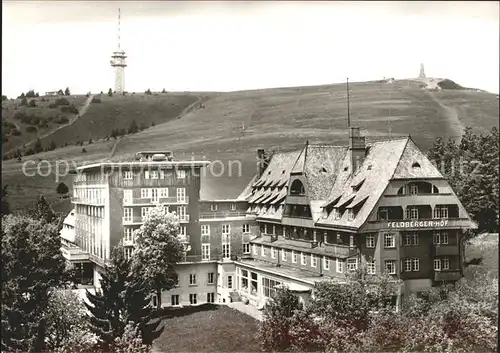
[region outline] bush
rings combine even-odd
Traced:
[[[55,123],[60,124],[64,124],[69,122],[69,119],[67,117],[61,116],[63,117],[59,116],[54,119],[54,121]]]
[[[56,106],[69,106],[70,104],[70,102],[65,98],[57,98],[55,101]]]
[[[91,103],[100,103],[102,102],[100,98],[94,97],[91,101]]]
[[[21,101],[20,105],[22,106],[26,106],[28,105],[28,101],[27,100],[24,96],[21,100]]]
[[[87,153],[87,151],[84,147],[81,152],[83,153]]]
[[[29,105],[27,106],[32,107],[36,107],[37,105],[35,100],[33,99],[29,101]]]
[[[109,88],[108,92],[108,96],[112,97],[113,96],[113,92],[111,88]]]
[[[48,109],[56,109],[57,107],[58,106],[54,103],[50,103],[48,107],[50,108]]]
[[[145,92],[145,94],[151,95],[153,93],[149,90],[151,89],[147,89]]]
[[[14,136],[21,136],[22,134],[20,130],[16,129],[15,129],[11,131],[11,135]]]
[[[26,132],[31,133],[36,133],[38,131],[36,127],[34,126],[29,126],[26,128]]]
[[[62,106],[60,110],[64,113],[77,114],[79,113],[77,108],[73,105],[69,105],[71,106]]]

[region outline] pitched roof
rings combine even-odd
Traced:
[[[443,178],[442,174],[438,170],[431,162],[428,158],[422,158],[423,154],[422,152],[410,138],[402,155],[392,178],[395,179],[427,178]]]

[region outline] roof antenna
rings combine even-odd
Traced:
[[[346,82],[347,86],[347,112],[348,124],[348,128],[350,128],[350,110],[349,93],[349,81],[348,77]]]
[[[118,50],[120,50],[120,24],[121,12],[119,7],[118,12]]]

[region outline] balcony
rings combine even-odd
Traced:
[[[179,216],[179,222],[182,223],[189,223],[190,215],[183,215]]]
[[[80,204],[96,206],[104,206],[105,204],[105,198],[96,198],[92,199],[80,198],[73,197],[72,199],[71,197],[71,202],[75,204]]]
[[[231,255],[230,258],[224,258],[220,255],[210,256],[210,258],[209,259],[205,258],[201,255],[187,255],[179,262],[180,264],[185,263],[205,263],[221,261],[234,261],[238,259],[235,255]]]
[[[231,212],[204,212],[200,213],[200,220],[203,219],[218,219],[222,218],[239,217],[246,217],[246,212],[241,212],[233,211]]]
[[[300,239],[286,238],[286,243],[289,245],[295,246],[303,248],[308,249],[316,248],[318,246],[318,242],[313,240]]]
[[[60,249],[62,253],[64,258],[68,261],[73,262],[88,261],[90,257],[89,258],[89,253],[85,252],[78,247],[74,246],[75,247],[72,246],[62,245]]]
[[[449,281],[456,281],[460,279],[461,275],[459,270],[448,270],[444,271],[435,271],[434,276],[434,281],[436,282]]]
[[[455,256],[459,255],[459,249],[458,245],[444,245],[440,244],[442,245],[435,245],[434,250],[435,248],[435,256]]]
[[[186,196],[182,198],[172,197],[161,197],[155,200],[148,198],[141,198],[123,199],[123,206],[142,206],[159,205],[157,204],[164,205],[184,205],[189,203],[189,197]]]
[[[342,245],[324,243],[325,251],[327,254],[331,254],[334,257],[348,257],[353,255],[357,253],[357,249]]]
[[[130,218],[124,217],[122,219],[123,225],[139,225],[144,223],[146,218],[146,217],[139,216],[135,216]],[[179,223],[188,223],[190,219],[190,215],[182,215],[180,218],[178,215],[179,219]]]

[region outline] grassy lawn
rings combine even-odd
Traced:
[[[227,307],[208,304],[192,308],[166,310],[167,315],[164,322],[165,328],[164,332],[154,343],[154,352],[259,352],[259,344],[256,338],[258,327],[258,322],[249,316]]]

